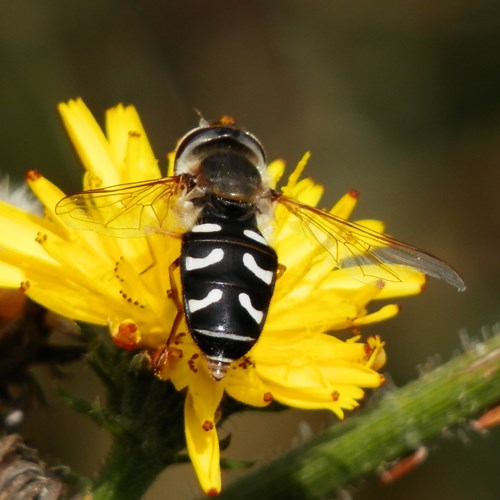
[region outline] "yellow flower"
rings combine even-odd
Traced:
[[[325,258],[321,245],[294,226],[287,211],[281,205],[277,209],[271,242],[286,270],[277,281],[265,327],[259,341],[246,357],[234,363],[222,381],[217,382],[210,377],[203,358],[190,336],[182,318],[178,334],[171,338],[172,326],[178,311],[170,292],[169,266],[180,255],[180,240],[163,234],[149,234],[139,238],[117,238],[98,232],[72,230],[54,213],[54,206],[66,195],[36,171],[27,174],[27,182],[45,208],[45,217],[39,217],[0,201],[0,226],[5,236],[0,247],[0,288],[20,288],[32,299],[59,314],[78,321],[108,326],[115,343],[125,349],[150,350],[158,377],[172,382],[177,390],[187,389],[185,404],[185,432],[188,451],[202,487],[207,494],[217,494],[221,487],[216,415],[224,392],[247,404],[263,408],[273,400],[296,408],[329,409],[342,418],[344,410],[355,409],[364,393],[363,389],[379,387],[384,379],[377,371],[385,362],[383,343],[377,336],[361,342],[358,327],[397,315],[398,306],[391,304],[369,312],[369,301],[420,293],[425,280],[421,273],[401,266],[390,267],[402,280],[363,282],[352,278],[347,272],[333,268],[331,261]],[[59,106],[64,123],[86,170],[83,182],[83,189],[161,178],[161,173],[135,109],[119,105],[106,113],[106,136],[80,99]],[[305,164],[305,159],[290,176],[283,190],[287,195],[315,207],[324,189],[309,179],[298,180]],[[356,203],[356,194],[350,191],[332,208],[332,214],[348,219]],[[284,172],[284,164],[278,161],[269,165],[269,173],[275,185]],[[383,226],[378,220],[359,221],[370,229],[383,232]],[[354,332],[345,341],[326,333],[346,330]],[[171,161],[167,175],[173,174]]]

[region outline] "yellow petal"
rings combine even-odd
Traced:
[[[353,320],[352,324],[355,326],[359,326],[371,324],[389,319],[395,316],[399,313],[400,309],[398,305],[393,304],[389,304],[381,308],[377,311]]]
[[[348,219],[356,206],[358,198],[358,194],[355,190],[351,190],[342,197],[333,207],[330,211],[333,215],[344,219]]]
[[[379,233],[383,233],[385,229],[385,224],[381,221],[373,219],[364,219],[362,220],[356,220],[355,222],[359,225],[368,229]]]
[[[256,407],[265,407],[273,400],[273,396],[268,387],[258,375],[253,366],[247,366],[243,368],[240,367],[232,370],[227,374],[226,392],[232,397],[248,405]]]
[[[376,336],[367,338],[367,351],[371,351],[369,358],[366,365],[374,370],[379,370],[385,365],[386,361],[386,354],[384,348],[385,343],[381,340],[379,336]]]
[[[408,267],[397,265],[392,266],[400,281],[386,281],[384,287],[376,298],[378,300],[391,299],[397,297],[403,297],[418,294],[422,292],[425,286],[427,279],[424,274]]]
[[[85,288],[80,286],[69,283],[60,284],[46,280],[38,282],[35,280],[29,280],[29,287],[26,292],[26,295],[36,302],[53,311],[62,316],[78,321],[99,325],[103,325],[107,324],[107,319],[112,311],[110,309],[105,296],[101,297],[101,305],[99,302],[99,297],[94,297],[90,303],[85,300],[88,292]]]
[[[37,216],[23,211],[0,201],[0,226],[4,235],[9,235],[3,238],[0,248],[3,252],[11,252],[18,256],[21,265],[24,258],[36,260],[41,263],[46,262],[50,264],[52,260],[40,247],[36,240],[38,234],[42,232],[49,234],[55,237],[59,231],[58,227],[48,221]]]
[[[296,167],[288,179],[287,185],[283,189],[284,194],[290,196],[290,191],[295,188],[300,177],[311,155],[310,152],[306,152],[300,160],[296,166]]]
[[[108,110],[106,114],[106,129],[110,145],[113,150],[120,169],[120,182],[124,183],[142,181],[161,177],[161,173],[158,167],[158,163],[153,153],[137,111],[133,106],[127,106],[119,105]]]
[[[0,261],[0,288],[19,288],[21,282],[27,279],[26,278],[25,274],[21,271],[17,265],[10,265],[5,262]],[[1,253],[0,256],[1,259]]]
[[[272,189],[275,189],[285,170],[285,162],[280,159],[279,160],[275,160],[268,164],[267,169],[268,181]]]
[[[215,425],[215,414],[222,395],[221,385],[204,377],[199,377],[198,385],[189,389],[185,404],[185,430],[187,446],[190,457],[202,488],[207,495],[214,495],[220,492],[221,487],[219,442]]]
[[[27,183],[32,191],[42,203],[45,207],[46,215],[51,221],[60,224],[59,219],[55,214],[54,210],[56,205],[65,195],[62,191],[36,171],[31,170],[26,176]]]
[[[85,168],[92,177],[87,177],[86,189],[95,187],[116,185],[120,183],[120,173],[117,167],[117,161],[113,151],[97,122],[81,99],[77,99],[64,103],[60,104],[58,108],[69,136]]]

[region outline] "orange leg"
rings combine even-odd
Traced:
[[[178,330],[184,314],[182,303],[179,295],[179,291],[176,283],[174,274],[179,265],[179,259],[176,259],[169,267],[169,277],[171,289],[167,291],[167,296],[173,300],[177,308],[177,313],[172,325],[169,337],[165,346],[151,353],[152,368],[157,376],[164,372],[166,365],[171,364],[173,360],[178,359],[182,357],[182,350],[173,346],[177,341],[176,339],[181,337],[181,334],[178,334]]]

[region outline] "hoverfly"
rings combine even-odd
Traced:
[[[175,265],[179,265],[182,289],[182,310],[190,333],[206,359],[209,371],[214,379],[221,380],[232,362],[244,356],[259,338],[265,322],[278,271],[278,257],[259,229],[259,218],[273,215],[276,205],[280,204],[302,223],[324,247],[339,268],[371,266],[381,270],[380,275],[392,274],[387,264],[400,264],[444,280],[462,290],[466,287],[460,276],[445,263],[423,251],[314,207],[306,205],[270,187],[266,181],[266,156],[260,141],[252,134],[236,126],[232,120],[226,119],[211,124],[201,119],[200,126],[190,131],[179,142],[175,153],[174,176],[90,190],[66,197],[57,204],[56,211],[70,226],[122,237],[142,236],[151,232],[161,232],[182,237],[181,255]]]

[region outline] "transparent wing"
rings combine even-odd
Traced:
[[[65,197],[56,205],[55,212],[69,226],[76,229],[84,229],[119,237],[135,237],[154,232],[176,232],[175,225],[171,211],[172,203],[178,196],[186,185],[182,176],[172,176],[150,181],[122,184],[114,186],[85,191]]]
[[[353,269],[364,282],[369,278],[377,278],[385,280],[400,281],[397,273],[390,265],[403,265],[417,270],[428,275],[445,281],[454,286],[460,291],[465,290],[465,284],[460,275],[446,263],[422,250],[371,230],[360,225],[338,217],[328,212],[303,204],[296,200],[280,194],[276,200],[291,213],[303,222],[306,231],[325,248],[340,269]]]

